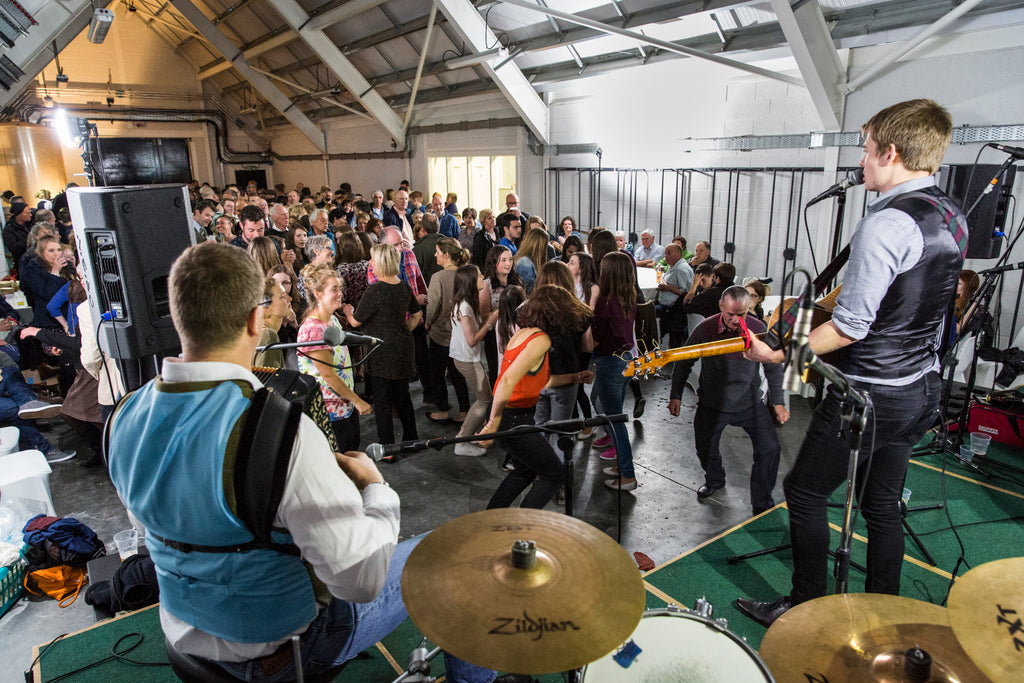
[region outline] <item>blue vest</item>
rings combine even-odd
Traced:
[[[233,466],[242,425],[251,401],[251,387],[245,382],[166,383],[158,378],[127,398],[114,416],[110,448],[110,476],[124,503],[150,531],[163,538],[196,545],[227,546],[247,543],[254,538],[231,510],[234,499]],[[300,558],[261,548],[240,553],[181,552],[151,538],[146,542],[156,567],[162,607],[175,617],[211,635],[238,643],[263,643],[282,639],[306,625],[315,617],[317,607],[309,574]],[[275,541],[291,543],[290,535],[274,533]]]

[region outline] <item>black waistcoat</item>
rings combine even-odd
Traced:
[[[950,224],[955,219],[966,228],[967,222],[957,204],[938,188],[930,187],[897,195],[884,208],[897,208],[913,218],[922,234],[924,246],[920,259],[911,269],[898,275],[889,287],[866,337],[848,347],[842,364],[844,372],[866,378],[895,379],[919,373],[933,364],[936,356],[939,329],[955,294],[958,276],[963,262],[963,256],[950,230]]]

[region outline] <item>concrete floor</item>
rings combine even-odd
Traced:
[[[710,499],[698,501],[695,494],[704,477],[694,452],[692,424],[696,397],[689,389],[684,395],[682,415],[675,419],[667,413],[669,380],[653,379],[644,383],[643,391],[647,404],[643,418],[629,423],[640,488],[621,495],[621,543],[628,552],[641,551],[659,565],[747,519],[751,513],[747,480],[751,455],[750,441],[740,429],[727,428],[721,445],[730,484]],[[455,517],[483,509],[504,474],[500,448],[480,458],[457,457],[449,447],[440,452],[426,451],[393,464],[381,463],[381,471],[402,498],[402,539],[430,530]],[[51,484],[53,500],[58,515],[77,518],[94,529],[113,554],[113,533],[129,527],[127,516],[103,468],[84,468],[79,465],[89,451],[60,421],[55,421],[47,437],[64,447],[78,447],[79,458],[52,466]],[[9,663],[0,668],[0,683],[21,681],[32,660],[31,646],[94,624],[93,609],[80,597],[72,606],[60,610],[53,599],[24,599],[0,620],[0,649]],[[618,510],[616,494],[604,487],[601,467],[610,464],[598,459],[588,440],[576,443],[575,516],[616,537]],[[805,399],[794,398],[791,421],[778,431],[782,447],[782,461],[775,499],[782,502],[781,478],[793,461],[811,414]],[[454,427],[444,428],[425,420],[426,409],[419,409],[419,438],[454,434]],[[364,446],[377,434],[372,416],[361,422]],[[414,405],[422,405],[418,383],[413,385]],[[633,412],[632,398],[626,398],[625,412]],[[548,509],[561,510],[552,503]]]

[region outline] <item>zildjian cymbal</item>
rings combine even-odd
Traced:
[[[957,580],[951,590],[948,604],[949,620],[955,636],[964,650],[980,668],[994,681],[1021,681],[1024,668],[1024,565],[1024,558],[1019,557],[990,562],[970,570]]]
[[[877,594],[843,594],[823,597],[803,603],[786,612],[770,627],[761,644],[760,654],[777,681],[862,682],[876,681],[897,682],[974,682],[988,680],[958,644],[949,625],[947,610],[939,606],[907,598]]]
[[[512,673],[543,674],[578,668],[611,652],[629,637],[639,622],[646,603],[641,575],[631,556],[605,533],[572,517],[539,510],[508,508],[477,512],[447,522],[423,539],[407,560],[402,579],[403,598],[411,618],[424,635],[452,655],[476,665]]]

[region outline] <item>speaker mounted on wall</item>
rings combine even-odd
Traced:
[[[196,241],[189,222],[190,205],[186,187],[179,185],[152,185],[115,187],[71,188],[67,194],[79,253],[86,277],[90,309],[97,326],[100,348],[114,359],[130,360],[177,355],[180,351],[180,342],[170,316],[168,281],[172,262]]]
[[[987,196],[983,198],[968,218],[969,236],[967,258],[980,259],[993,259],[999,256],[1003,242],[1002,234],[1008,214],[1008,206],[1014,185],[1016,168],[1010,165],[998,178],[998,182]],[[940,170],[939,186],[966,210],[970,207],[990,184],[992,179],[1001,167],[997,165],[944,165]]]

